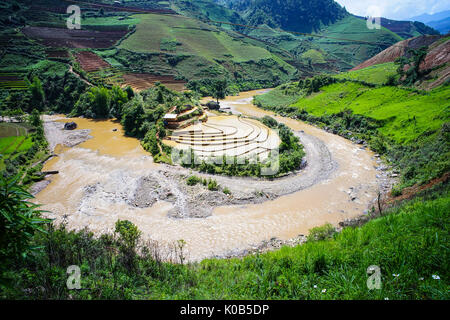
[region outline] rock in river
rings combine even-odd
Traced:
[[[77,128],[77,124],[74,122],[67,122],[69,123],[65,123],[64,128],[66,130],[73,130]]]

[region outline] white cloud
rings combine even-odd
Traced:
[[[370,15],[368,8],[378,7],[383,17],[394,19],[406,19],[426,13],[433,14],[441,11],[450,10],[450,0],[334,0],[343,5],[351,13],[362,16]]]

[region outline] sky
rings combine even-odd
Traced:
[[[347,11],[356,15],[365,16],[382,16],[391,19],[405,19],[420,15],[425,13],[432,14],[450,9],[450,0],[334,0],[346,7]]]

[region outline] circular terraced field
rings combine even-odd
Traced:
[[[239,157],[250,158],[258,156],[260,160],[266,159],[271,151],[277,149],[281,142],[277,133],[256,120],[235,116],[216,116],[210,117],[206,123],[200,123],[181,129],[174,131],[173,134],[164,141],[168,145],[183,150],[192,149],[200,159],[205,159],[224,156],[231,157]]]

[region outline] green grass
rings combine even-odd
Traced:
[[[314,49],[310,49],[301,55],[302,58],[308,60],[309,60],[313,63],[324,63],[327,61],[324,59],[324,55],[321,52]]]
[[[134,17],[126,17],[126,18],[118,16],[112,16],[110,17],[92,17],[84,18],[82,21],[82,25],[89,26],[126,26],[135,25],[139,23],[140,21],[138,18]]]
[[[0,154],[1,154],[6,157],[6,156],[15,152],[19,152],[26,151],[31,147],[33,143],[31,137],[19,136],[11,136],[13,137],[8,137],[0,138]]]
[[[264,107],[268,106],[273,107],[282,107],[291,105],[295,103],[299,100],[303,93],[296,88],[293,90],[286,91],[288,87],[296,87],[296,82],[289,85],[282,85],[272,90],[267,93],[255,97],[255,103],[257,103]]]
[[[35,260],[20,264],[10,274],[13,278],[13,287],[0,293],[2,298],[49,299],[67,299],[69,294],[75,299],[305,299],[444,299],[449,299],[449,221],[450,198],[445,188],[442,194],[411,201],[358,228],[347,228],[337,234],[329,227],[319,228],[305,244],[295,247],[285,247],[273,252],[231,259],[209,259],[196,264],[176,265],[153,260],[150,256],[136,257],[134,251],[121,246],[110,237],[97,238],[85,232],[70,232],[60,229],[37,238],[34,243],[53,250],[44,249],[34,256]],[[69,291],[65,288],[67,262],[82,266],[82,287],[94,290]],[[369,290],[367,286],[367,268],[373,265],[379,266],[381,273],[381,289]],[[26,288],[38,288],[45,285],[45,290],[22,290]],[[132,265],[125,265],[124,261],[132,261]]]
[[[389,76],[394,76],[397,74],[397,70],[398,66],[394,63],[383,63],[385,64],[380,64],[372,66],[359,70],[346,72],[335,75],[335,78],[341,79],[345,79],[363,81],[370,83],[377,84],[383,84],[387,81]]]
[[[346,109],[351,109],[355,113],[386,122],[379,130],[383,135],[391,138],[399,143],[407,143],[413,141],[424,133],[435,132],[440,129],[443,124],[449,120],[450,104],[448,98],[450,94],[450,87],[441,87],[426,93],[420,93],[396,87],[389,87],[369,88],[359,83],[345,82],[323,87],[319,93],[301,99],[291,105],[316,116],[320,116],[326,113],[330,114],[337,113]]]
[[[3,154],[9,154],[13,152],[15,148],[14,147],[18,145],[19,142],[23,140],[24,137],[16,136],[11,136],[13,137],[8,137],[0,138],[0,153]]]

